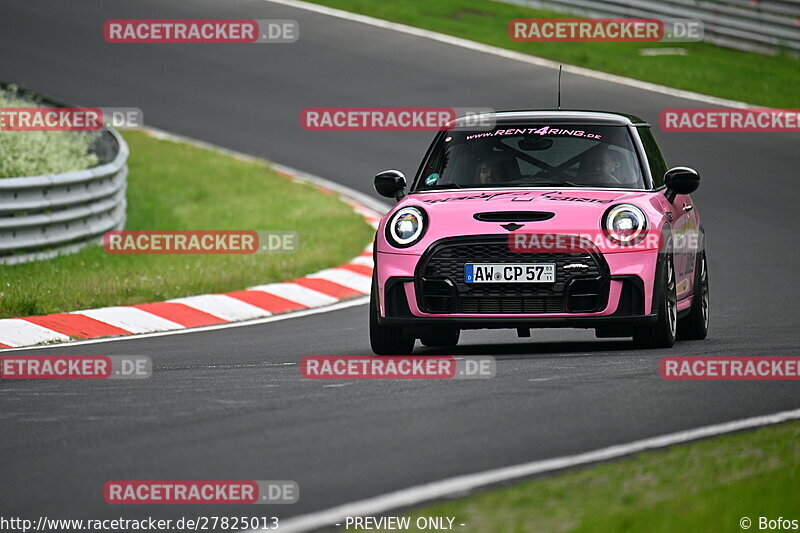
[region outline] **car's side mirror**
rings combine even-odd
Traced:
[[[691,168],[687,167],[675,167],[665,172],[664,181],[667,189],[666,194],[668,201],[673,202],[677,194],[690,194],[699,188],[700,181],[700,176],[698,172]]]
[[[405,196],[406,179],[403,173],[397,170],[386,170],[376,175],[374,179],[374,186],[377,192],[382,196],[390,198],[394,198],[399,201]]]

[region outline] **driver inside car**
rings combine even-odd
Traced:
[[[516,162],[513,157],[508,154],[498,152],[496,153],[491,153],[481,159],[479,162],[477,170],[477,181],[483,185],[494,185],[515,180],[521,176]]]
[[[580,163],[579,178],[587,178],[593,184],[601,185],[604,183],[619,183],[620,179],[615,174],[621,165],[614,159],[610,149],[604,147],[600,147],[590,151]]]

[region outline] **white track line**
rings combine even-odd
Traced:
[[[322,279],[333,282],[365,294],[369,294],[371,290],[372,280],[370,277],[348,270],[339,268],[330,268],[306,276],[306,278],[317,279]]]
[[[800,408],[769,415],[755,417],[693,429],[613,446],[575,455],[525,463],[447,479],[401,490],[317,512],[281,520],[280,529],[282,533],[299,533],[332,526],[343,521],[347,516],[373,516],[397,509],[403,509],[499,483],[545,473],[622,457],[641,452],[762,426],[800,419]]]
[[[372,267],[374,267],[374,262],[371,256],[359,256],[349,262],[349,263],[353,264],[357,264]]]
[[[251,287],[247,290],[259,291],[277,296],[296,303],[309,307],[313,307],[335,303],[338,299],[328,295],[294,283],[286,282],[261,285]]]
[[[410,26],[297,0],[263,0],[269,2],[284,5],[317,13],[407,34],[412,36],[430,39],[443,43],[551,69],[557,69],[562,65],[565,72],[601,80],[661,94],[721,106],[737,108],[764,107],[682,90],[571,65],[472,41]]]
[[[184,326],[143,310],[130,306],[113,306],[103,308],[79,311],[71,313],[86,316],[107,324],[123,329],[135,334],[158,331],[177,330],[184,329]]]
[[[259,318],[272,315],[269,311],[232,297],[225,294],[205,294],[194,296],[184,297],[168,300],[166,302],[175,303],[179,303],[227,321],[235,321]]]
[[[0,337],[5,345],[12,346],[16,346],[47,342],[68,341],[69,337],[25,320],[19,319],[2,319],[0,322]]]

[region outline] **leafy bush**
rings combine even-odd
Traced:
[[[98,164],[98,157],[89,150],[97,136],[94,132],[69,132],[51,131],[17,132],[0,130],[0,178],[31,176],[67,172],[89,168]],[[33,107],[40,104],[24,96],[12,86],[5,90],[0,87],[0,109],[12,107]]]

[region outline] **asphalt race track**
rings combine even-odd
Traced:
[[[143,381],[29,381],[0,383],[0,515],[55,518],[174,517],[212,514],[293,516],[429,481],[532,460],[561,456],[695,427],[800,407],[800,390],[794,382],[666,382],[658,376],[658,363],[665,350],[636,351],[626,340],[596,340],[591,330],[534,331],[532,339],[517,339],[513,331],[466,332],[455,355],[488,354],[499,360],[496,379],[447,382],[328,382],[301,379],[297,362],[311,354],[370,355],[365,304],[336,311],[251,326],[24,352],[71,355],[151,355],[155,376]],[[81,1],[3,0],[0,6],[0,78],[78,105],[140,107],[149,125],[273,160],[372,193],[372,175],[386,168],[398,168],[412,176],[433,133],[306,133],[300,126],[300,109],[316,106],[438,106],[507,109],[553,107],[556,71],[357,23],[261,1]],[[800,256],[797,252],[798,135],[785,133],[685,134],[656,132],[670,164],[696,167],[704,180],[695,197],[708,237],[712,300],[711,330],[707,341],[677,343],[668,355],[798,355],[800,332],[798,317]],[[102,484],[111,479],[289,479],[298,481],[302,492],[298,504],[268,507],[110,506],[102,500]],[[112,45],[102,41],[102,22],[114,18],[213,18],[296,19],[301,25],[300,41],[282,45]],[[713,106],[565,73],[562,98],[566,107],[615,110],[638,114],[656,125],[661,108]]]

